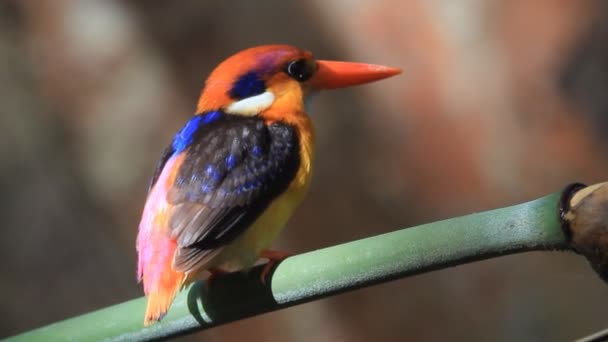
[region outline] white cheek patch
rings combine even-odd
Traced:
[[[253,116],[258,114],[271,106],[275,99],[275,97],[273,93],[269,91],[264,92],[264,93],[242,99],[231,104],[226,108],[226,113],[247,116]]]

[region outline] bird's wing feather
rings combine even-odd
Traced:
[[[172,238],[177,241],[178,247],[173,263],[174,270],[187,272],[208,259],[220,249],[235,238],[249,226],[277,196],[287,188],[296,175],[300,163],[298,137],[294,128],[288,125],[279,123],[267,125],[259,118],[226,118],[201,128],[201,132],[195,136],[189,147],[181,153],[186,154],[178,172],[175,182],[168,192],[167,200],[171,207],[169,214],[169,224]]]
[[[161,157],[156,166],[152,177],[148,187],[148,193],[156,183],[161,174],[161,173],[167,162],[173,153],[174,150],[173,150],[172,146],[169,146],[162,152]]]

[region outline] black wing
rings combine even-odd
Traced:
[[[201,128],[188,148],[184,152],[186,156],[179,170],[175,183],[168,193],[168,202],[173,205],[169,224],[172,229],[172,237],[176,239],[179,247],[172,267],[180,271],[189,271],[219,248],[232,241],[256,219],[273,200],[287,188],[296,175],[300,163],[298,136],[294,127],[279,122],[267,126],[261,118],[226,117]]]

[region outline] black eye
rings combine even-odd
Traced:
[[[289,76],[300,82],[308,80],[312,75],[316,68],[314,62],[302,59],[296,61],[292,61],[287,64],[285,71]]]

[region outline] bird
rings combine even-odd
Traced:
[[[306,111],[310,98],[320,90],[346,87],[375,81],[399,74],[401,69],[379,65],[315,59],[311,52],[288,45],[262,45],[240,51],[221,62],[210,74],[205,83],[194,114],[177,133],[162,154],[151,179],[137,235],[136,246],[138,256],[137,279],[142,282],[147,301],[144,326],[161,320],[168,310],[176,294],[204,271],[212,275],[247,270],[263,257],[269,260],[267,266],[284,258],[288,255],[268,248],[305,196],[310,184],[314,159],[314,132],[311,120]]]

